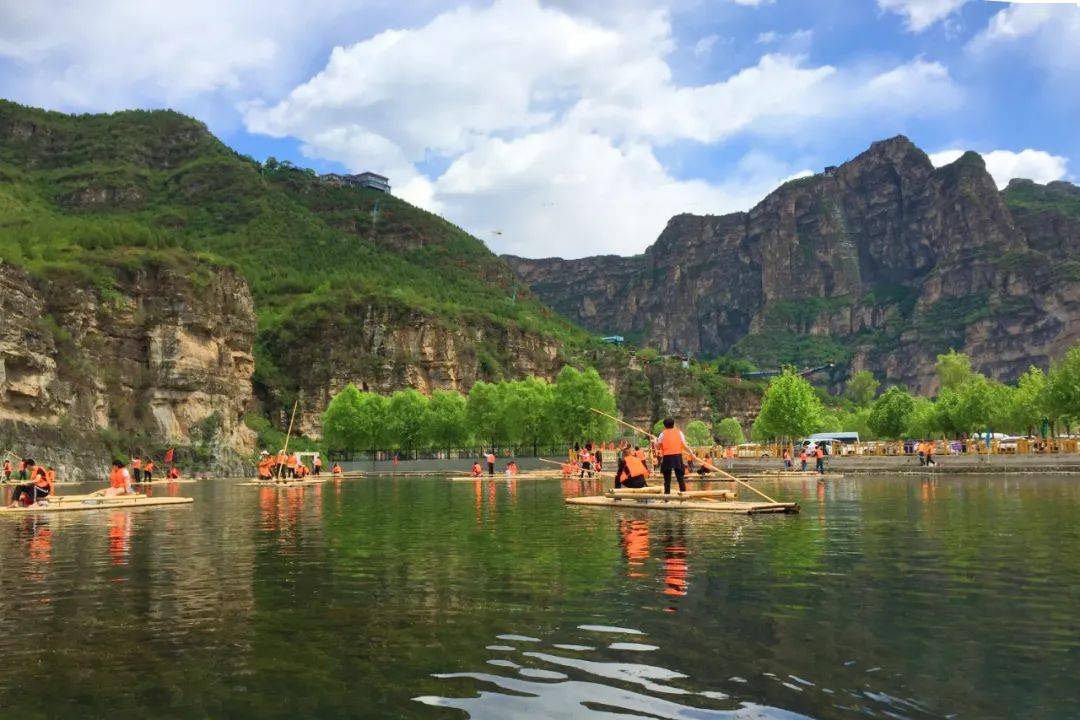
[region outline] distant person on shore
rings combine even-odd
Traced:
[[[486,460],[488,472],[488,475],[492,477],[494,476],[496,456],[494,449],[491,449],[486,455]]]
[[[9,459],[5,459],[3,463],[3,477],[5,483],[10,482],[11,476],[13,472],[13,467]]]
[[[730,471],[733,467],[733,465],[735,454],[735,446],[730,446],[725,449],[726,468]]]
[[[793,468],[793,464],[790,450],[787,448],[785,448],[782,453],[784,469],[787,471],[791,471]]]
[[[675,425],[674,418],[668,417],[663,422],[664,428],[654,442],[657,454],[661,457],[661,470],[664,480],[664,494],[670,494],[671,477],[674,472],[681,493],[686,491],[685,478],[685,468],[683,462],[683,453],[689,450],[684,434]]]
[[[616,471],[615,482],[615,488],[623,487],[636,489],[646,487],[646,481],[649,476],[649,472],[643,461],[636,456],[628,447],[623,452]]]
[[[313,475],[317,477],[321,476],[322,464],[321,456],[316,455],[313,461]]]
[[[178,467],[174,465],[169,468],[167,475],[168,480],[179,480],[181,475]]]
[[[815,471],[819,474],[824,474],[825,470],[824,456],[825,456],[823,448],[819,445],[815,449],[814,453],[815,461]]]
[[[803,447],[800,452],[799,456],[800,464],[800,472],[807,472],[808,455],[805,447]]]
[[[142,483],[142,457],[137,457],[132,460],[132,471],[135,483]]]
[[[581,469],[579,479],[583,479],[587,473],[590,478],[592,477],[592,444],[587,442],[585,446],[580,452],[579,456]]]
[[[153,474],[155,467],[151,458],[147,458],[144,463],[143,468],[143,482],[149,483],[153,481]]]
[[[602,472],[603,460],[602,444],[596,448],[594,455],[594,471],[598,474]]]
[[[18,480],[25,482],[28,478],[28,458],[22,458],[19,463],[18,470]]]
[[[935,442],[931,440],[926,443],[926,448],[925,463],[927,467],[936,467],[936,462],[934,459]]]

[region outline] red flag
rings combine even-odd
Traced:
[[[166,453],[164,463],[169,464],[173,462],[174,454],[174,449],[170,448]]]

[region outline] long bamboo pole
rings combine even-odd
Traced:
[[[286,439],[283,449],[283,452],[286,456],[286,462],[288,455],[288,447],[294,423],[296,410],[299,402],[298,398],[294,403],[292,411]],[[280,482],[281,476],[281,466],[279,463],[278,467],[276,480]]]
[[[690,456],[699,462],[704,466],[753,491],[771,503],[778,504],[778,502],[756,488],[731,474],[714,466],[713,464],[698,457],[687,447]],[[657,436],[622,420],[616,417],[594,408],[589,408],[594,412],[613,420],[642,434],[655,441]]]

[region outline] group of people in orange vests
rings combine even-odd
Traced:
[[[270,480],[275,478],[286,479],[303,479],[311,476],[320,477],[322,472],[323,462],[321,456],[316,454],[310,467],[301,460],[299,453],[288,453],[284,449],[273,455],[266,451],[261,452],[257,467],[258,479],[263,480]],[[340,464],[335,463],[332,468],[332,474],[337,477],[343,474]]]
[[[131,471],[134,477],[135,484],[152,482],[156,466],[152,458],[143,458],[135,457],[131,463]],[[176,465],[170,464],[165,477],[170,480],[176,480],[180,479],[180,470]]]
[[[506,476],[511,477],[518,475],[519,471],[516,461],[510,458],[506,464],[503,472]],[[484,459],[487,463],[489,476],[493,476],[495,468],[495,453],[492,451],[485,454]],[[480,477],[485,473],[479,461],[474,461],[473,465],[470,472],[473,477]]]

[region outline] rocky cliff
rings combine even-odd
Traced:
[[[576,260],[507,258],[519,275],[545,302],[595,332],[618,332],[667,352],[748,357],[761,365],[838,363],[834,381],[857,369],[870,368],[884,379],[926,392],[935,390],[935,355],[953,347],[970,354],[980,371],[1010,380],[1032,363],[1045,365],[1080,338],[1080,272],[1077,218],[1062,210],[1073,199],[1073,186],[1058,182],[1051,188],[1018,186],[999,194],[979,155],[969,152],[947,167],[934,169],[927,155],[902,136],[876,143],[855,159],[818,175],[785,183],[748,212],[719,216],[676,215],[645,254],[630,258],[595,257]]]
[[[246,282],[231,269],[179,266],[152,262],[118,268],[116,277],[101,277],[96,284],[77,274],[34,277],[19,268],[0,263],[0,430],[11,447],[59,465],[68,479],[104,469],[110,451],[146,451],[161,444],[211,446],[221,461],[228,451],[252,451],[254,438],[242,419],[251,400],[255,319],[252,301]]]

